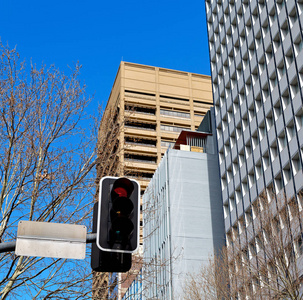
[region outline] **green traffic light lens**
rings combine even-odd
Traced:
[[[133,232],[134,228],[134,226],[132,222],[127,218],[123,217],[119,218],[116,219],[116,220],[112,222],[111,233],[112,231],[112,241],[115,243],[123,243],[127,241]]]

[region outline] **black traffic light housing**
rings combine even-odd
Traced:
[[[124,177],[119,178],[115,177],[103,177],[100,182],[97,230],[97,239],[96,244],[99,249],[106,252],[131,253],[135,252],[139,245],[139,229],[140,207],[140,186],[138,182]]]
[[[91,254],[91,266],[94,271],[99,272],[126,272],[130,270],[132,263],[132,255],[133,254],[129,253],[110,252],[101,250],[97,247],[96,243],[92,243]],[[95,202],[93,210],[93,228],[92,233],[96,233],[97,231],[98,209],[99,203]]]

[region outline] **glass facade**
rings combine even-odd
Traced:
[[[129,287],[128,289],[122,298],[122,300],[132,299],[133,300],[141,300],[143,295],[142,294],[142,269],[139,274]]]

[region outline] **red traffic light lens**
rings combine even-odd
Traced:
[[[132,193],[134,189],[134,185],[133,184],[129,179],[125,178],[120,178],[115,181],[113,186],[112,193],[113,198],[120,197],[129,197]]]
[[[127,197],[127,192],[125,188],[121,187],[118,187],[114,189],[114,191],[118,196],[119,197]]]

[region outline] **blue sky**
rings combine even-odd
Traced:
[[[3,44],[7,44],[11,47],[17,46],[18,51],[27,61],[31,60],[39,66],[42,62],[47,65],[54,64],[62,71],[67,70],[67,66],[72,66],[78,61],[82,65],[81,78],[87,86],[87,92],[95,97],[90,108],[96,108],[98,103],[103,104],[107,101],[119,64],[121,60],[155,66],[210,75],[205,13],[205,5],[203,0],[139,0],[124,1],[120,0],[105,1],[95,0],[58,0],[46,1],[0,0],[0,37]]]

